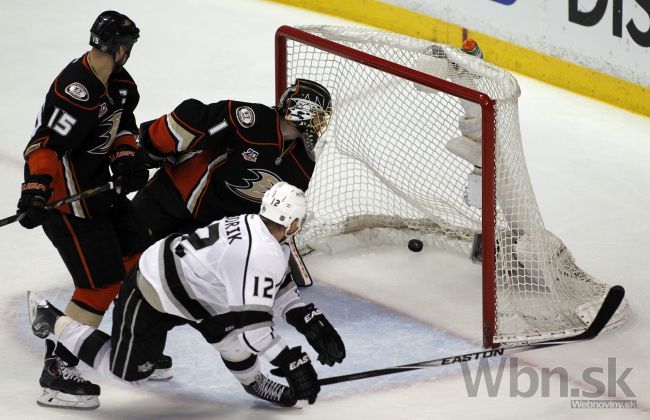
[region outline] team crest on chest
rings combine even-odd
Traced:
[[[103,131],[99,136],[102,141],[102,143],[87,152],[87,153],[100,155],[108,153],[116,137],[121,118],[122,110],[118,110],[111,115],[107,117],[98,124],[99,129]]]
[[[236,109],[235,113],[237,119],[241,126],[245,128],[249,128],[253,126],[255,122],[255,114],[251,107],[245,106],[241,106]]]
[[[248,161],[252,162],[256,162],[259,155],[259,152],[258,152],[251,148],[247,148],[249,149],[242,153],[243,158]]]
[[[272,172],[267,170],[257,168],[247,170],[253,174],[250,178],[243,178],[239,186],[228,182],[225,183],[229,190],[238,196],[253,202],[260,203],[265,192],[271,188],[275,183],[283,181],[279,176]]]
[[[87,89],[82,84],[77,82],[72,82],[74,83],[69,84],[65,89],[66,94],[77,100],[84,102],[88,101],[89,97],[89,93]]]

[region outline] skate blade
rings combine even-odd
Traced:
[[[30,323],[32,325],[36,315],[36,309],[38,305],[39,301],[39,300],[38,296],[34,293],[30,291],[27,291],[27,295],[28,311]]]
[[[36,294],[30,291],[27,291],[28,314],[29,314],[30,325],[32,326],[32,331],[34,335],[40,338],[46,338],[50,333],[45,333],[34,328],[34,322],[38,305],[46,303],[44,302],[46,301]],[[38,327],[40,329],[40,323]]]
[[[153,373],[147,379],[151,381],[167,381],[173,378],[173,374],[171,368],[167,369],[155,369]]]
[[[57,408],[83,410],[92,410],[97,408],[101,405],[97,396],[83,395],[76,395],[68,394],[47,388],[43,388],[42,395],[37,399],[37,403],[39,406]]]

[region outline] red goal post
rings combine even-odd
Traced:
[[[332,143],[345,141],[345,112],[340,105],[343,98],[360,97],[359,92],[347,95],[342,91],[349,82],[346,72],[367,68],[373,69],[370,77],[379,74],[391,75],[388,91],[394,83],[400,83],[405,87],[390,98],[394,104],[399,97],[404,101],[423,100],[423,107],[429,106],[434,96],[436,115],[449,113],[449,120],[454,122],[437,131],[453,133],[457,119],[463,115],[464,101],[480,106],[482,178],[482,205],[480,210],[459,210],[460,224],[446,215],[437,217],[437,208],[460,207],[457,196],[452,198],[453,204],[446,203],[444,195],[456,195],[457,188],[435,193],[434,203],[424,211],[445,234],[454,239],[468,231],[482,234],[482,295],[483,343],[485,347],[525,341],[534,341],[580,333],[588,323],[582,320],[608,288],[575,267],[570,253],[556,237],[546,232],[537,215],[537,204],[527,191],[529,183],[522,152],[517,150],[511,157],[496,156],[498,146],[504,155],[512,142],[520,142],[516,102],[519,92],[514,79],[506,72],[472,57],[463,58],[450,47],[372,29],[328,27],[300,27],[281,26],[276,32],[275,45],[277,99],[295,78],[301,77],[323,83],[332,92],[334,111],[332,123],[336,128],[327,132],[323,141]],[[389,210],[385,224],[381,215],[362,210],[358,215],[353,207],[343,221],[324,221],[322,225],[341,225],[334,230],[326,230],[313,236],[343,233],[363,227],[387,226],[391,227],[430,230],[428,223],[414,224],[410,211],[405,217]],[[468,85],[479,85],[494,74],[500,77],[509,76],[506,83],[515,84],[514,111],[510,102],[505,117],[497,113],[498,101],[479,89],[471,89]],[[525,313],[527,304],[542,309],[545,305],[544,298],[552,302],[551,309],[558,307],[566,319],[546,327],[542,321],[549,316],[538,308],[540,322],[524,325],[522,320],[535,317]],[[449,160],[449,177],[463,184],[465,173],[455,157],[439,149],[435,153],[441,159]],[[421,59],[442,61],[446,53],[448,62],[442,74],[428,74],[417,66]],[[589,284],[574,298],[573,288],[568,291],[555,279],[571,270],[567,278]],[[428,197],[414,199],[391,184],[390,188],[400,202],[405,197],[409,203],[420,200],[414,207],[426,207],[430,201]],[[514,183],[513,178],[522,184],[526,203],[519,206],[519,199],[506,182]],[[319,172],[328,171],[318,162],[308,193],[312,207],[314,183],[321,182]],[[363,105],[372,111],[374,87],[362,91],[366,101]],[[416,62],[400,62],[402,49],[415,56]],[[431,130],[423,126],[420,135],[408,141],[422,140]],[[328,181],[329,199],[339,197],[330,188],[338,188]],[[366,69],[360,75],[355,83],[363,84],[368,76]],[[353,222],[368,215],[372,222],[358,225]],[[505,160],[514,160],[516,169],[506,168]],[[553,254],[562,251],[561,261],[553,260]],[[316,231],[309,226],[309,220],[305,228],[309,234]],[[456,82],[464,77],[478,82]],[[386,161],[395,153],[386,149]],[[532,215],[520,216],[532,206]],[[426,52],[429,44],[434,48],[435,54]],[[572,319],[576,307],[583,312]],[[509,326],[512,316],[521,318]],[[425,98],[421,92],[427,89],[431,93]],[[619,318],[626,319],[626,307]],[[316,222],[323,212],[316,211],[316,217]],[[500,145],[497,135],[504,136]],[[499,207],[497,196],[504,204]],[[341,202],[340,209],[349,203]],[[524,295],[538,293],[531,298]]]

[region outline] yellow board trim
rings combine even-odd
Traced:
[[[639,85],[545,54],[515,45],[497,38],[475,31],[465,30],[465,35],[476,40],[490,62],[504,68],[542,81],[646,116],[650,116],[650,88]],[[452,45],[461,46],[464,28],[426,15],[374,0],[268,0],[275,2],[310,10],[358,22],[386,30],[414,37]]]

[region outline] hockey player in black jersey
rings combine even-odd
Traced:
[[[150,244],[173,232],[189,231],[222,217],[258,211],[263,194],[276,182],[286,181],[306,191],[314,168],[314,146],[327,128],[332,109],[330,95],[325,87],[313,81],[298,79],[284,92],[276,109],[260,104],[226,100],[206,105],[195,99],[185,100],[171,112],[155,120],[143,123],[140,128],[140,143],[149,154],[150,159],[162,165],[149,184],[136,195],[133,201],[134,208],[145,224],[150,234],[149,239]]]
[[[90,36],[91,50],[74,60],[63,69],[51,85],[37,119],[35,128],[25,151],[25,175],[17,208],[26,214],[19,222],[30,229],[40,225],[61,256],[73,279],[75,290],[65,310],[66,315],[84,324],[96,327],[116,295],[127,270],[136,263],[141,247],[137,241],[141,236],[129,210],[130,203],[124,194],[141,188],[149,177],[144,162],[144,155],[137,150],[136,139],[138,128],[134,115],[139,99],[136,83],[124,67],[139,36],[139,28],[126,16],[112,10],[100,14],[91,27]],[[74,367],[78,360],[62,347],[48,341],[44,368],[40,381],[44,391],[37,403],[44,405],[78,408],[94,408],[98,406],[99,387],[82,379]],[[104,184],[112,180],[122,192],[110,191],[48,211],[42,209],[46,204]]]
[[[29,312],[34,334],[42,338],[53,334],[70,349],[78,349],[77,356],[96,369],[113,374],[126,381],[141,381],[150,375],[164,348],[167,332],[177,326],[187,324],[199,331],[219,353],[227,366],[249,394],[284,407],[293,406],[298,399],[314,403],[320,390],[316,373],[308,356],[300,347],[290,347],[274,329],[273,315],[282,317],[304,335],[315,350],[321,363],[332,365],[345,359],[345,347],[339,335],[325,317],[313,304],[305,305],[288,273],[288,247],[284,242],[299,230],[306,211],[306,199],[301,189],[280,181],[264,194],[259,214],[247,214],[224,218],[188,234],[173,234],[155,243],[144,252],[136,269],[128,275],[114,306],[112,336],[65,316],[48,302],[29,294]],[[264,356],[277,368],[270,372],[287,378],[289,387],[273,381],[261,373],[257,354]]]

